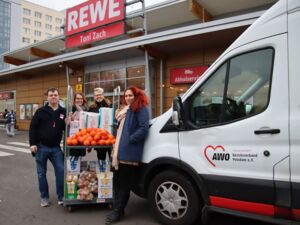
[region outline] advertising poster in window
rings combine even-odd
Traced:
[[[25,105],[24,104],[20,104],[20,120],[24,120],[25,118]]]
[[[39,107],[39,105],[37,104],[33,104],[32,111],[32,115],[33,117],[35,113]]]
[[[25,107],[25,119],[26,119],[30,120],[32,117],[32,104],[26,104]]]

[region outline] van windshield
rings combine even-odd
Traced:
[[[271,80],[271,75],[273,63],[273,49],[267,49],[250,52],[240,55],[230,59],[217,69],[211,77],[205,81],[195,93],[191,97],[189,101],[189,120],[192,126],[198,127],[227,122],[247,117],[261,112],[268,106]]]

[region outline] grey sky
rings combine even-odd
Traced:
[[[27,1],[47,7],[52,9],[59,10],[59,11],[68,8],[72,7],[86,1],[87,0],[27,0]],[[165,1],[167,0],[145,0],[146,5],[149,5],[156,4],[156,3]]]

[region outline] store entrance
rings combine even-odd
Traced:
[[[85,75],[85,89],[84,87],[86,98],[87,96],[88,105],[91,105],[94,101],[93,94],[94,88],[100,87],[104,89],[105,93],[104,92],[105,97],[112,101],[113,94],[113,90],[119,85],[121,90],[121,96],[125,89],[131,85],[133,85],[145,91],[145,65],[140,65],[142,66],[137,66],[125,68],[102,71],[89,73]]]

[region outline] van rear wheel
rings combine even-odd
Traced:
[[[154,213],[158,219],[162,224],[169,225],[189,225],[193,223],[201,213],[200,207],[199,197],[193,184],[182,174],[171,171],[165,171],[155,176],[150,185],[149,190],[149,200],[151,208]]]

